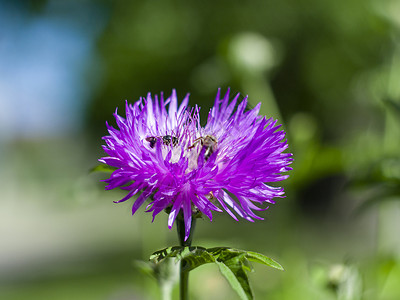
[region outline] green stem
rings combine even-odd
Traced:
[[[184,261],[181,261],[180,272],[180,300],[188,300],[188,290],[189,276],[189,272],[183,272]]]
[[[192,217],[191,227],[191,231],[189,236],[187,240],[186,241],[184,240],[185,236],[185,228],[184,219],[182,211],[178,214],[176,221],[178,236],[180,244],[183,247],[190,247],[192,242],[193,233],[195,228],[196,220],[196,218]],[[180,300],[188,300],[188,290],[189,276],[189,272],[187,271],[183,271],[185,267],[185,261],[181,260],[180,265]]]

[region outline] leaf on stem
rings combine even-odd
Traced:
[[[217,262],[217,264],[221,273],[227,280],[231,286],[237,293],[240,298],[244,300],[253,299],[253,296],[246,272],[240,267],[231,268],[222,262]]]
[[[260,263],[277,269],[284,271],[284,269],[279,263],[272,259],[262,254],[256,252],[248,251],[246,253],[246,258],[251,261]]]
[[[250,262],[257,262],[274,268],[280,270],[284,270],[280,264],[274,260],[260,253],[225,247],[206,248],[200,247],[183,247],[179,246],[166,248],[153,253],[150,259],[154,264],[159,264],[168,258],[175,257],[176,262],[181,261],[184,266],[183,271],[188,272],[204,264],[211,263],[216,263],[221,273],[227,280],[232,287],[237,293],[241,299],[249,300],[254,298],[248,279],[247,272],[253,271],[253,269]]]

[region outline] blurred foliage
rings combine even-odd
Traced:
[[[398,28],[389,12],[393,4],[389,1],[366,2],[361,0],[317,2],[313,0],[297,1],[230,1],[190,3],[181,1],[147,2],[101,2],[109,11],[108,23],[97,44],[102,66],[102,79],[88,110],[88,124],[95,136],[104,132],[104,121],[109,119],[116,106],[122,107],[123,100],[135,101],[149,92],[156,93],[163,91],[167,94],[175,87],[180,95],[190,92],[192,101],[201,105],[203,116],[207,113],[218,87],[230,87],[234,90],[250,95],[250,103],[263,102],[262,113],[275,117],[288,124],[289,139],[296,158],[292,183],[301,190],[313,189],[315,180],[325,177],[340,176],[346,183],[349,179],[349,170],[360,170],[379,163],[391,146],[396,153],[400,148],[394,137],[398,131],[391,133],[397,125],[386,124],[393,108],[399,106],[399,92],[389,84],[400,78],[397,65],[398,46],[395,39]],[[359,183],[367,178],[363,172],[350,175]],[[305,205],[313,206],[312,200],[304,199]],[[369,153],[375,148],[377,153]]]
[[[45,199],[46,207],[54,199],[63,203],[58,213],[99,206],[98,202],[118,198],[115,194],[103,196],[93,174],[93,182],[77,181],[77,174],[87,174],[101,155],[100,137],[106,133],[105,120],[113,124],[112,115],[118,105],[122,115],[125,98],[132,103],[149,92],[154,94],[163,91],[167,95],[176,87],[179,99],[191,92],[191,103],[200,104],[203,120],[212,104],[218,87],[227,88],[249,95],[250,106],[262,101],[262,113],[279,119],[287,132],[290,149],[294,154],[293,170],[284,185],[288,197],[271,208],[264,223],[249,224],[219,217],[198,227],[198,240],[211,247],[226,241],[229,246],[253,249],[277,258],[285,267],[285,272],[259,269],[249,276],[257,299],[287,299],[394,300],[400,298],[400,243],[398,231],[400,227],[400,6],[397,0],[379,0],[319,1],[315,0],[191,1],[134,1],[88,0],[83,3],[72,1],[62,5],[78,7],[85,5],[85,11],[100,11],[105,23],[93,49],[93,61],[88,63],[85,84],[92,86],[86,111],[85,127],[80,137],[53,141],[17,142],[11,145],[4,161],[5,172],[0,173],[7,187],[14,186],[17,192],[8,192],[6,196],[39,203]],[[61,274],[44,271],[28,264],[15,279],[3,274],[0,299],[155,299],[160,295],[155,282],[145,277],[129,263],[141,253],[146,257],[156,248],[168,247],[175,242],[175,233],[167,233],[165,219],[149,226],[149,216],[130,218],[129,208],[118,206],[115,213],[104,213],[101,220],[83,218],[68,225],[75,235],[88,235],[97,242],[87,239],[84,255],[80,244],[70,246],[84,258],[84,263],[59,253],[51,263],[57,270],[71,264],[71,271]],[[220,280],[217,267],[203,266],[191,274],[191,289],[193,299],[226,299],[235,297],[226,282]],[[57,1],[17,1],[20,7],[38,16]],[[31,228],[29,222],[24,222],[29,206],[18,216],[20,227]],[[67,18],[69,10],[55,9],[51,18]],[[90,13],[77,26],[95,23]],[[24,275],[35,273],[37,278],[28,281]],[[128,241],[119,248],[123,235]],[[135,234],[128,234],[127,223]]]
[[[298,112],[310,112],[316,117],[324,139],[338,137],[347,127],[360,107],[367,113],[371,108],[371,99],[364,99],[362,104],[354,102],[355,84],[360,77],[389,63],[393,48],[390,23],[375,10],[373,3],[361,0],[345,1],[258,1],[245,2],[239,1],[204,1],[200,3],[179,1],[149,2],[125,1],[107,2],[110,12],[108,25],[98,43],[104,71],[102,83],[91,105],[89,124],[101,127],[119,102],[127,98],[132,102],[148,92],[157,93],[161,90],[168,94],[173,86],[182,94],[192,92],[192,101],[201,103],[206,111],[211,104],[217,88],[229,86],[245,94],[250,94],[254,102],[266,101],[242,86],[249,76],[258,77],[251,72],[263,71],[265,78],[271,80],[272,89],[279,100],[278,105],[284,116],[289,118]],[[254,55],[254,66],[245,61],[238,62],[237,55],[246,60],[246,55]],[[263,54],[255,51],[261,44],[268,44]],[[241,40],[247,45],[241,47],[239,37],[246,33],[249,37]],[[247,64],[251,70],[244,70],[243,64]],[[362,82],[364,88],[371,83]]]

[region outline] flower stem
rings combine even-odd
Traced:
[[[189,247],[191,246],[194,229],[195,229],[196,219],[195,217],[192,217],[190,234],[187,240],[185,242],[185,225],[182,210],[178,215],[176,220],[178,236],[180,245],[183,247]],[[182,260],[181,259],[180,266],[180,300],[188,300],[188,290],[189,276],[189,272],[184,270],[186,262]]]

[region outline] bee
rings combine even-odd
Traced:
[[[169,135],[166,135],[162,137],[163,144],[166,145],[170,145],[172,143],[173,146],[176,146],[177,145],[179,140],[178,139],[177,137]]]
[[[163,144],[167,146],[173,144],[171,145],[175,146],[178,144],[179,140],[177,137],[169,135],[164,135],[166,136],[154,136],[148,137],[145,139],[148,143],[149,142],[151,148],[155,148],[154,147],[158,139],[162,140]]]
[[[211,135],[208,135],[204,137],[200,137],[194,140],[194,142],[190,147],[189,145],[188,149],[194,148],[198,142],[200,142],[202,146],[202,150],[205,149],[204,158],[206,162],[210,156],[217,150],[218,141],[216,137]]]

